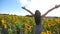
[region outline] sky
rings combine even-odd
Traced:
[[[56,6],[54,5],[59,5],[60,4],[60,0],[0,0],[0,14],[7,14],[20,15],[24,16],[25,15],[29,15],[31,14],[21,8],[22,7],[24,6],[28,9],[33,13],[35,14],[35,11],[38,10],[41,12],[41,16],[42,15],[48,11],[50,9],[54,7]],[[46,15],[47,16],[55,16],[60,17],[60,7],[56,9],[55,9]]]

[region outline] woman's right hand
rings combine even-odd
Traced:
[[[56,8],[60,7],[60,3],[59,5],[55,5],[55,9]]]

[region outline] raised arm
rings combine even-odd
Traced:
[[[60,7],[60,5],[54,5],[56,6],[50,9],[44,14],[41,16],[42,18],[46,16],[44,15],[46,15],[53,10]]]
[[[21,8],[27,11],[31,14],[32,14],[33,17],[35,15],[29,10],[24,7]]]

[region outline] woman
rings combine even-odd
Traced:
[[[35,14],[34,16],[36,25],[34,27],[32,32],[34,32],[34,34],[39,34],[43,31],[41,21],[41,14],[38,9],[37,11],[36,9]]]
[[[22,8],[30,13],[34,16],[36,25],[34,26],[33,30],[34,34],[40,34],[41,33],[43,29],[42,28],[41,20],[44,16],[45,18],[45,14],[46,15],[51,11],[59,7],[60,7],[60,5],[57,5],[51,9],[49,9],[46,13],[41,16],[41,14],[39,10],[36,10],[34,15],[30,10],[29,10],[24,7],[22,7]]]

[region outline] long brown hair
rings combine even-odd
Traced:
[[[37,11],[36,9],[35,14],[34,16],[36,25],[39,25],[41,21],[41,14],[38,9]]]

